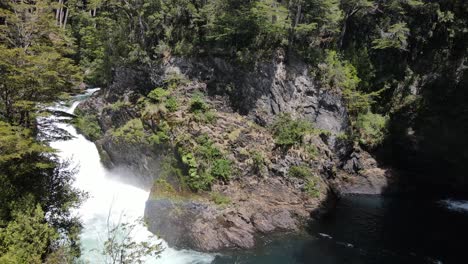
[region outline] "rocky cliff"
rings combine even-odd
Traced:
[[[216,251],[228,248],[249,248],[254,246],[258,237],[275,232],[288,232],[301,230],[313,216],[321,213],[341,193],[382,193],[392,177],[389,171],[379,168],[377,162],[367,153],[354,146],[341,137],[349,128],[349,121],[341,94],[335,91],[319,88],[307,65],[296,59],[286,60],[280,51],[272,61],[250,66],[237,65],[219,58],[171,58],[147,68],[119,69],[115,72],[114,84],[79,106],[81,116],[94,116],[101,130],[96,143],[101,151],[104,163],[110,167],[122,166],[143,176],[142,183],[153,192],[147,203],[145,214],[150,230],[164,238],[170,245],[206,251]],[[278,147],[271,125],[284,113],[288,113],[291,119],[313,124],[313,128],[295,144],[286,148]],[[154,87],[165,87],[159,95],[146,97]],[[193,186],[203,186],[197,192],[193,192]],[[200,110],[192,109],[199,103]]]

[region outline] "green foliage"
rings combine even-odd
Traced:
[[[218,179],[226,181],[229,180],[230,177],[232,173],[231,162],[232,161],[223,158],[221,159],[216,159],[213,164],[211,170],[211,175]]]
[[[302,178],[304,179],[309,177],[312,176],[312,173],[309,167],[301,165],[299,166],[292,166],[290,167],[288,172],[288,176],[298,178]]]
[[[314,159],[318,156],[319,152],[316,146],[311,144],[304,146],[304,148],[309,157],[309,158]]]
[[[31,127],[35,120],[34,116],[37,104],[51,102],[57,99],[62,92],[70,89],[81,81],[79,70],[68,56],[74,51],[70,48],[72,43],[65,33],[54,25],[52,5],[46,0],[37,0],[35,1],[9,1],[0,5],[0,18],[3,22],[0,28],[0,76],[0,116],[10,122],[14,122],[27,127]]]
[[[202,112],[198,111],[194,113],[194,119],[198,122],[204,123],[207,124],[214,124],[217,118],[216,112],[208,110],[209,111]]]
[[[104,108],[107,109],[109,109],[113,111],[116,111],[126,107],[130,106],[132,105],[128,102],[122,101],[120,100],[116,102],[105,106]]]
[[[292,119],[290,115],[286,114],[280,114],[277,118],[272,126],[272,129],[275,140],[276,145],[283,147],[290,147],[297,144],[301,144],[304,136],[308,134],[313,132],[312,124],[304,120],[296,120]]]
[[[74,124],[78,131],[84,135],[87,138],[93,141],[95,141],[99,139],[102,135],[102,131],[97,119],[97,117],[93,115],[81,115],[74,119]]]
[[[220,193],[216,192],[212,192],[211,194],[210,192],[210,199],[216,204],[222,206],[229,205],[231,202],[230,198]]]
[[[320,81],[322,85],[329,89],[333,89],[350,90],[355,91],[360,81],[355,68],[347,61],[342,61],[339,57],[337,52],[332,50],[328,50],[324,62],[318,65]]]
[[[190,108],[189,108],[192,113],[201,113],[206,112],[209,108],[203,97],[203,95],[196,93],[198,94],[193,95],[190,102]]]
[[[178,109],[179,105],[175,97],[168,97],[168,98],[165,103],[165,106],[169,112],[176,112]]]
[[[308,178],[306,182],[304,187],[304,191],[309,195],[314,198],[316,198],[320,196],[320,191],[317,184],[316,179],[312,178]]]
[[[228,181],[232,173],[232,166],[231,161],[227,159],[224,155],[209,138],[205,133],[195,138],[195,145],[190,147],[186,145],[179,147],[179,151],[183,164],[185,164],[187,168],[187,180],[185,181],[190,188],[195,191],[205,191],[210,190],[213,181],[217,180]]]
[[[130,120],[123,126],[118,128],[113,131],[112,132],[112,136],[119,140],[124,141],[122,142],[137,143],[143,144],[147,143],[147,136],[144,129],[141,119],[137,118]]]
[[[377,146],[382,143],[386,135],[387,129],[388,118],[381,115],[368,112],[369,113],[359,115],[356,122],[356,127],[359,133],[359,142],[364,145],[372,148]]]
[[[153,198],[164,197],[171,197],[175,195],[176,194],[176,190],[174,188],[166,179],[161,178],[156,180],[155,181],[151,190],[151,194]]]
[[[5,263],[20,264],[25,263],[38,264],[42,263],[42,259],[51,243],[58,238],[58,234],[45,220],[43,211],[39,205],[12,212],[12,216],[13,218],[6,227],[0,229],[0,263]]]
[[[170,139],[170,127],[167,121],[161,120],[160,119],[158,126],[157,125],[158,130],[150,136],[149,137],[148,139],[149,143],[155,144],[157,145],[168,142]]]
[[[136,231],[137,225],[144,225],[142,218],[132,223],[118,221],[116,224],[108,222],[107,225],[108,225],[107,229],[108,231],[107,236],[102,253],[106,258],[106,263],[119,263],[123,264],[140,263],[144,263],[145,259],[150,258],[158,258],[163,250],[162,244],[156,242],[138,241],[133,237]],[[153,241],[157,241],[156,240],[153,236]]]
[[[149,98],[156,103],[163,103],[169,95],[170,94],[169,91],[166,90],[162,88],[158,87],[151,91],[147,96]]]
[[[261,173],[266,167],[266,158],[262,152],[256,151],[252,151],[251,154],[251,156],[253,164],[252,164],[254,169],[257,173]]]
[[[402,22],[403,23],[397,23],[392,25],[388,28],[387,32],[381,32],[381,38],[373,40],[372,45],[373,43],[372,49],[386,49],[391,48],[399,50],[406,50],[408,45],[407,39],[410,33],[410,31],[406,23]]]

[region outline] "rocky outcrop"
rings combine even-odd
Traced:
[[[341,170],[337,171],[336,177],[328,181],[338,195],[351,194],[386,194],[395,193],[397,190],[395,185],[399,178],[397,173],[392,168],[383,168],[377,164],[377,161],[367,152],[357,148],[349,156],[349,158],[344,163]]]
[[[145,217],[152,232],[163,237],[172,247],[191,248],[203,251],[217,251],[228,248],[250,248],[256,245],[258,238],[276,232],[290,232],[303,229],[312,216],[321,214],[334,198],[336,193],[379,193],[385,189],[388,173],[378,168],[377,164],[367,152],[355,152],[351,145],[336,136],[349,130],[349,121],[340,93],[318,87],[306,64],[294,59],[286,60],[280,52],[273,61],[259,63],[250,70],[218,58],[171,58],[141,73],[137,70],[117,69],[114,84],[78,107],[83,112],[96,115],[104,136],[96,142],[108,167],[122,166],[141,176],[144,188],[151,188],[153,181],[161,176],[161,162],[168,149],[177,151],[181,138],[190,143],[199,135],[206,135],[226,156],[231,161],[235,171],[228,181],[214,181],[211,193],[228,199],[221,202],[217,201],[207,193],[185,196],[178,191],[166,193],[154,188],[146,206]],[[308,120],[321,132],[304,138],[300,145],[287,149],[278,149],[270,132],[266,127],[281,113],[290,113],[293,117]],[[163,144],[150,144],[128,140],[117,140],[113,132],[135,119],[141,120],[145,134],[156,133],[161,119],[172,125],[168,143]],[[156,107],[149,109],[141,104],[143,97],[154,87],[166,85],[172,82],[176,84],[171,91],[171,96],[178,99],[179,109],[171,113]],[[189,110],[191,97],[196,91],[210,95],[205,99],[216,121],[204,122]],[[302,166],[310,168],[307,178],[293,177],[288,173],[292,166]],[[181,181],[165,178],[177,191]],[[253,152],[262,156],[261,166],[254,163]]]
[[[227,249],[239,248],[244,249],[251,248],[256,245],[258,237],[270,234],[274,232],[291,232],[299,230],[311,218],[311,214],[320,207],[321,201],[327,197],[323,196],[319,199],[310,199],[294,186],[279,178],[272,177],[264,179],[249,178],[247,182],[242,180],[233,182],[225,186],[217,186],[218,191],[231,199],[231,203],[223,207],[200,201],[170,199],[164,198],[149,200],[146,205],[145,216],[148,222],[149,230],[163,237],[169,244],[174,246],[212,252]]]
[[[271,61],[261,62],[248,68],[243,66],[231,63],[226,60],[218,58],[198,58],[190,59],[173,57],[163,64],[153,69],[152,79],[155,84],[161,84],[174,73],[183,75],[190,79],[206,83],[208,90],[211,94],[227,94],[230,98],[231,105],[235,111],[249,116],[258,123],[263,125],[271,123],[276,115],[282,113],[289,113],[296,117],[300,117],[310,121],[318,128],[326,130],[335,134],[346,132],[349,128],[349,122],[346,108],[343,103],[342,97],[338,92],[327,89],[321,89],[311,74],[311,68],[299,59],[291,57],[286,61],[284,54],[280,50]]]

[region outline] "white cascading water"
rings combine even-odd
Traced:
[[[453,211],[464,212],[468,212],[468,201],[466,200],[460,200],[446,199],[439,202],[447,208]]]
[[[70,161],[72,166],[77,170],[74,186],[88,193],[89,198],[84,202],[77,212],[83,223],[83,230],[81,234],[82,254],[82,260],[86,263],[105,263],[105,257],[101,253],[107,236],[108,220],[112,223],[133,223],[143,217],[145,205],[149,192],[125,183],[117,181],[114,172],[110,172],[101,164],[99,154],[95,145],[79,134],[73,126],[64,122],[60,122],[60,118],[55,118],[57,127],[65,130],[75,138],[68,140],[53,141],[49,144],[57,150],[60,159]],[[177,250],[169,248],[164,241],[161,241],[165,249],[159,259],[148,259],[146,263],[178,263],[182,264],[191,263],[212,263],[214,256],[193,251],[185,250]],[[134,240],[156,239],[143,225],[138,225],[133,232]],[[76,100],[70,108],[60,106],[55,108],[72,114],[80,102]],[[99,89],[89,89],[84,97],[90,95]]]

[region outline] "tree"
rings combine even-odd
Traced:
[[[373,46],[371,47],[374,49],[386,49],[391,48],[403,51],[407,50],[407,44],[408,46],[407,39],[410,32],[408,28],[406,23],[402,22],[391,25],[386,32],[381,31],[381,38],[376,39],[372,42]]]
[[[104,244],[104,248],[102,253],[106,256],[106,263],[111,264],[117,264],[115,263],[123,264],[144,263],[145,259],[150,258],[158,258],[163,250],[161,243],[150,242],[146,241],[139,241],[135,240],[134,235],[139,225],[143,227],[143,223],[142,219],[136,219],[133,223],[125,222],[121,222],[121,217],[117,223],[112,223],[110,219],[111,212],[109,212],[107,223],[107,238]],[[155,237],[148,238],[155,240]]]
[[[13,214],[13,220],[9,222],[5,228],[0,228],[0,263],[22,264],[24,263],[41,264],[43,257],[47,252],[50,245],[59,236],[56,232],[45,220],[43,211],[39,205],[33,206],[28,205],[23,208],[15,210]]]
[[[45,0],[29,1],[12,0],[0,8],[0,20],[4,21],[0,29],[0,56],[2,60],[0,64],[0,116],[9,121],[31,128],[34,120],[33,114],[37,109],[38,103],[47,103],[56,99],[60,94],[78,83],[81,79],[78,68],[74,65],[72,59],[65,57],[72,52],[72,45],[70,40],[54,23],[52,9],[49,1]]]

